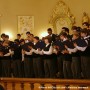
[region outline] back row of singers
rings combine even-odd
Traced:
[[[89,36],[86,29],[85,29],[81,31],[79,35],[78,33],[73,34],[72,38],[71,40],[67,34],[68,33],[62,32],[58,37],[60,38],[55,40],[54,39],[49,36],[45,38],[43,39],[45,40],[39,40],[39,37],[34,37],[33,42],[31,42],[25,43],[25,41],[24,39],[20,40],[20,45],[16,39],[16,43],[11,46],[13,47],[7,48],[7,46],[9,46],[7,42],[3,42],[2,47],[5,48],[1,50],[0,55],[2,67],[3,73],[2,71],[2,76],[6,76],[10,75],[10,58],[12,58],[13,66],[13,75],[15,76],[22,75],[25,77],[33,77],[33,76],[37,78],[44,78],[42,77],[49,78],[56,78],[56,73],[59,72],[60,79],[61,78],[82,78],[80,77],[86,78],[84,79],[90,78],[90,71],[89,67],[90,61],[90,55],[89,57],[90,52],[90,48],[89,41],[90,41]],[[21,53],[22,61],[20,61],[20,53]],[[52,39],[53,39],[53,43],[52,44]],[[20,52],[22,51],[22,53]],[[50,29],[49,30],[50,32]],[[54,35],[53,36],[54,38]]]

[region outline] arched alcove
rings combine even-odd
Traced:
[[[72,13],[71,13],[69,8],[63,1],[59,0],[56,5],[52,11],[49,21],[49,23],[53,26],[54,30],[55,33],[59,34],[62,28],[63,27],[67,27],[71,30],[72,25],[75,23],[75,18]],[[71,31],[70,30],[70,32],[71,32]]]

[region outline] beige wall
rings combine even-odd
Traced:
[[[33,15],[35,19],[35,24],[34,22],[35,27],[33,31],[34,34],[36,35],[40,35],[42,31],[46,30],[49,26],[48,24],[48,20],[52,10],[53,9],[55,5],[58,0],[0,0],[0,13],[2,16],[0,18],[1,28],[0,32],[2,33],[7,31],[11,33],[13,36],[13,38],[15,38],[17,33],[18,33],[17,26],[17,16],[20,15]],[[90,0],[63,0],[69,7],[76,18],[77,25],[81,25],[82,14],[84,11],[88,13],[90,16]]]

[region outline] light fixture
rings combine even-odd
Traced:
[[[41,38],[47,36],[48,34],[48,33],[44,31],[43,33],[42,31],[40,36]]]
[[[12,33],[10,32],[5,32],[6,35],[9,35],[9,38],[12,39],[13,37]]]

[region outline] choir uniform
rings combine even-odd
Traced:
[[[72,79],[72,72],[71,68],[72,58],[71,54],[67,53],[63,53],[63,50],[62,52],[64,57],[63,64],[63,70],[64,78],[70,79],[71,77]],[[65,47],[65,45],[69,47],[71,47],[70,43],[71,45],[71,42],[69,40],[65,39],[62,41],[63,46],[64,45]],[[66,50],[65,48],[64,50]]]
[[[55,68],[54,69],[55,64],[53,60],[54,60],[53,57],[53,48],[51,44],[46,44],[46,45],[43,50],[44,58],[44,68],[45,74],[45,78],[55,78],[56,77],[56,73]]]
[[[3,72],[2,73],[2,77],[11,77],[11,52],[9,46],[5,47],[3,45],[2,49],[3,53],[2,61],[1,59],[2,64],[2,68]]]
[[[80,57],[80,53],[77,49],[77,48],[74,47],[73,43],[77,43],[78,39],[77,40],[73,40],[71,43],[72,47],[67,48],[67,49],[72,56],[72,66],[71,64],[72,68],[71,66],[73,77],[75,79],[80,79],[81,77],[81,66]]]
[[[84,38],[82,39],[78,42],[80,45],[77,44],[76,48],[81,51],[81,67],[84,79],[85,78],[86,79],[90,79],[90,68],[89,70],[90,64],[90,46],[88,40],[84,40],[86,39]]]
[[[39,40],[41,41],[39,41],[36,43],[34,43],[34,46],[32,50],[33,52],[33,66],[34,70],[35,78],[43,78],[44,76],[44,69],[43,65],[44,67],[43,62],[43,58],[42,54],[40,54],[41,51],[45,45],[43,41]],[[40,50],[39,51],[39,49],[40,49]]]
[[[14,51],[14,55],[12,57],[12,66],[13,76],[16,77],[22,77],[21,68],[21,57],[22,59],[21,54],[21,48],[19,44],[14,43],[12,47],[13,51]]]
[[[61,53],[64,48],[63,43],[62,45],[61,40],[58,40],[54,42],[54,46],[59,47],[57,48],[56,49],[57,54],[55,55],[57,55],[57,59],[58,71],[57,77],[62,78],[64,78],[63,73],[63,62],[64,58],[62,53]]]
[[[72,35],[68,34],[67,37],[69,40],[72,40]]]
[[[50,37],[53,43],[54,42],[55,42],[56,35],[54,34],[49,35],[47,36]]]
[[[22,47],[22,50],[26,51],[25,52],[24,56],[22,53],[22,59],[24,66],[23,70],[24,68],[24,77],[27,78],[33,78],[34,74],[33,73],[33,64],[32,53],[29,47],[28,49],[28,46],[33,46],[33,43],[31,42],[27,42],[29,43],[25,43]]]

